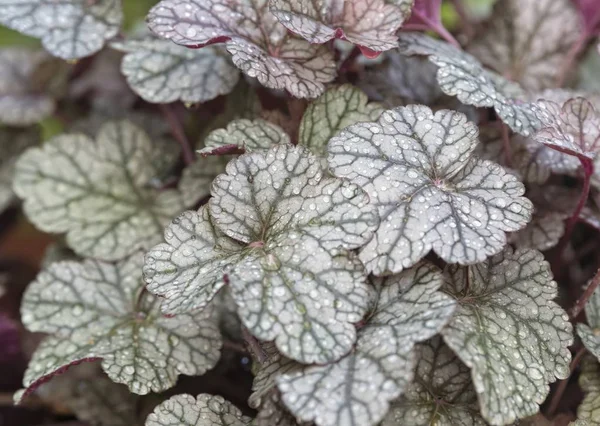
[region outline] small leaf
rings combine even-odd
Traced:
[[[435,337],[425,343],[417,345],[416,352],[418,361],[415,371],[415,379],[407,388],[403,396],[393,404],[388,415],[383,421],[382,426],[397,426],[409,424],[413,426],[428,426],[432,425],[449,426],[483,426],[488,425],[480,415],[476,392],[471,381],[469,370],[443,342],[441,338]]]
[[[491,19],[480,27],[484,30],[475,37],[470,52],[484,64],[530,90],[539,90],[549,87],[554,87],[558,76],[580,34],[581,24],[572,0],[502,0],[496,2]]]
[[[256,417],[252,426],[310,426],[312,423],[303,422],[299,423],[291,413],[286,408],[281,400],[281,394],[277,391],[272,391],[267,397]]]
[[[427,106],[411,105],[384,112],[378,122],[356,124],[345,129],[329,143],[329,166],[334,175],[348,179],[362,188],[370,195],[372,204],[378,206],[381,224],[376,234],[360,252],[360,257],[369,272],[379,275],[398,272],[415,264],[432,250],[449,263],[474,264],[500,251],[506,243],[506,233],[523,228],[530,218],[533,205],[523,196],[524,187],[515,177],[506,173],[498,164],[473,158],[472,153],[477,143],[478,129],[462,113],[442,109],[434,114]]]
[[[148,21],[150,29],[159,36],[188,47],[201,47],[212,43],[225,42],[227,50],[231,53],[234,64],[249,76],[257,78],[262,85],[274,89],[285,89],[294,96],[304,98],[316,97],[324,91],[325,84],[334,79],[336,70],[332,55],[326,47],[313,45],[303,40],[290,36],[287,31],[268,10],[268,0],[233,0],[224,4],[218,0],[191,0],[183,2],[179,0],[162,0],[149,12]]]
[[[186,206],[193,206],[210,195],[210,187],[215,177],[225,171],[226,164],[230,158],[227,156],[217,158],[197,158],[195,162],[183,170],[178,186],[178,189]]]
[[[54,100],[48,95],[42,92],[35,85],[34,73],[48,57],[45,52],[11,48],[13,49],[0,49],[0,123],[15,126],[25,126],[37,123],[53,113],[55,106]],[[1,4],[0,0],[0,23],[2,17]]]
[[[243,415],[241,411],[228,401],[219,396],[215,396],[207,394],[200,394],[196,399],[187,393],[174,396],[160,404],[148,417],[144,426],[169,426],[173,425],[182,426],[249,426],[251,423],[251,418]]]
[[[360,426],[376,425],[388,411],[389,402],[400,395],[412,379],[415,358],[412,349],[416,343],[432,337],[448,322],[455,308],[454,300],[437,290],[443,284],[443,274],[431,264],[423,263],[414,268],[384,279],[379,279],[374,283],[379,293],[375,296],[373,312],[359,331],[355,351],[333,364],[322,366],[310,366],[298,371],[287,372],[279,375],[276,379],[284,403],[298,418],[308,421],[313,420],[319,426],[333,426],[337,425]],[[345,389],[333,398],[332,390]]]
[[[547,250],[557,245],[565,230],[564,220],[568,218],[568,214],[559,212],[539,211],[535,211],[530,222],[525,228],[514,234],[511,238],[511,242],[520,248],[531,248],[543,251]]]
[[[91,2],[84,0],[63,0],[59,2],[52,0],[0,0],[0,24],[5,25],[26,35],[41,39],[43,45],[52,55],[65,59],[77,59],[91,55],[102,49],[106,41],[117,35],[123,18],[121,0],[95,0]]]
[[[299,132],[299,144],[307,147],[320,157],[326,157],[327,142],[342,129],[353,124],[360,122],[377,120],[383,110],[380,105],[373,103],[368,103],[368,98],[364,93],[352,85],[347,84],[331,88],[307,107],[301,122]]]
[[[367,57],[374,56],[383,51],[394,49],[397,45],[396,33],[403,22],[410,14],[413,0],[396,0],[391,4],[381,0],[347,0],[340,2],[331,1],[322,3],[316,1],[288,0],[270,0],[270,10],[285,27],[294,33],[299,35],[312,44],[323,44],[335,38],[346,40],[360,47],[362,51]]]
[[[557,294],[557,285],[552,279],[549,265],[538,251],[526,249],[513,252],[509,246],[501,253],[480,264],[469,267],[450,266],[449,278],[445,289],[459,301],[459,307],[447,327],[442,330],[443,339],[465,364],[471,368],[472,377],[479,400],[483,417],[493,425],[507,424],[536,413],[549,392],[549,383],[569,376],[570,353],[567,347],[573,343],[572,328],[565,311],[553,301]]]
[[[586,303],[585,308],[585,313],[588,324],[580,323],[577,324],[577,332],[587,350],[593,355],[600,360],[600,291],[596,289],[590,298]]]
[[[43,147],[30,149],[17,161],[14,186],[15,192],[25,201],[24,208],[30,220],[38,227],[46,232],[67,233],[67,242],[78,254],[108,260],[122,259],[139,248],[147,248],[158,241],[164,225],[185,207],[179,191],[171,190],[158,191],[149,187],[150,180],[161,172],[152,164],[152,160],[162,155],[161,151],[153,146],[144,132],[129,122],[107,123],[100,131],[95,142],[84,135],[62,135],[48,142]]]
[[[45,381],[72,365],[86,361],[102,359],[102,368],[114,382],[126,384],[133,393],[144,394],[166,390],[174,385],[179,374],[200,375],[215,365],[219,358],[221,339],[218,329],[210,317],[210,309],[194,315],[183,315],[169,318],[161,316],[155,298],[147,294],[139,294],[144,290],[141,274],[142,256],[134,256],[115,265],[89,259],[82,263],[70,261],[54,263],[41,272],[25,293],[21,308],[22,322],[30,331],[49,333],[53,335],[45,340],[35,353],[25,374],[24,383],[28,393]]]
[[[577,409],[577,416],[581,426],[591,426],[600,422],[600,365],[595,357],[587,356],[582,361],[582,370],[579,379],[579,383],[585,395],[584,399]]]
[[[130,40],[119,43],[113,43],[113,47],[126,53],[122,60],[121,69],[132,89],[146,101],[154,103],[169,103],[177,101],[193,103],[205,102],[219,96],[231,92],[238,81],[239,73],[222,51],[213,47],[197,50],[190,49],[176,45],[169,41],[151,38],[140,40]]]
[[[533,133],[541,124],[535,104],[527,103],[526,95],[519,86],[490,71],[484,69],[480,63],[472,56],[445,42],[439,41],[420,33],[401,33],[399,37],[399,52],[405,55],[427,56],[431,62],[438,66],[437,79],[442,91],[450,96],[456,96],[462,103],[479,107],[493,107],[499,116],[514,132],[527,136]]]
[[[198,152],[204,156],[212,155],[241,150],[245,152],[266,151],[276,144],[290,144],[290,137],[278,126],[262,119],[256,119],[252,120],[244,119],[238,119],[229,123],[225,129],[218,129],[211,132],[204,141],[205,147]]]

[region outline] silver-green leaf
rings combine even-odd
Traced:
[[[586,356],[582,361],[582,370],[579,379],[579,383],[585,395],[584,399],[579,406],[577,410],[578,423],[577,426],[591,426],[600,423],[600,365],[597,359],[591,356]]]
[[[531,217],[532,203],[523,196],[525,187],[496,163],[477,159],[472,153],[477,144],[478,129],[463,113],[449,110],[440,110],[434,114],[427,106],[411,105],[384,112],[378,122],[357,124],[347,128],[329,142],[329,166],[334,175],[348,179],[365,190],[379,210],[381,223],[375,235],[360,252],[360,258],[369,271],[377,275],[394,273],[413,265],[433,250],[444,260],[451,263],[474,264],[500,251],[506,243],[506,233],[522,229]]]
[[[537,413],[540,405],[549,394],[549,383],[569,376],[570,353],[567,347],[573,343],[572,327],[567,314],[554,300],[557,295],[557,285],[552,279],[549,265],[539,251],[528,249],[514,251],[508,246],[503,252],[480,264],[468,267],[451,266],[449,270],[449,278],[444,289],[458,300],[459,306],[450,323],[442,332],[445,342],[471,370],[472,379],[480,402],[482,416],[492,425],[504,425]]]
[[[577,332],[587,350],[599,360],[600,360],[600,291],[596,289],[585,305],[585,313],[587,320],[587,324],[581,323],[577,323]]]

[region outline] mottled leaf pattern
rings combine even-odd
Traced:
[[[252,120],[244,119],[238,119],[229,123],[226,128],[212,131],[204,141],[205,147],[198,152],[204,156],[224,153],[239,150],[246,152],[261,151],[266,151],[276,144],[290,144],[290,139],[283,129],[276,125],[262,119],[256,119]]]
[[[48,57],[46,53],[38,51],[30,51],[23,49],[11,48],[13,49],[0,49],[0,123],[15,126],[24,126],[33,124],[53,113],[55,106],[54,100],[48,95],[43,93],[35,85],[34,74],[36,70]],[[0,23],[2,12],[2,2],[0,2]]]
[[[324,84],[331,81],[335,76],[335,67],[333,57],[326,47],[314,45],[289,35],[286,30],[268,10],[268,0],[233,0],[225,4],[218,0],[163,0],[150,11],[148,18],[150,29],[160,36],[181,45],[191,47],[199,47],[218,42],[225,42],[234,64],[249,76],[257,78],[264,86],[275,89],[285,89],[294,96],[304,98],[316,97],[325,90]]]
[[[298,422],[294,416],[286,408],[281,400],[281,394],[277,391],[272,391],[267,397],[256,417],[252,426],[309,426],[313,423],[303,422]]]
[[[318,426],[364,426],[377,424],[387,412],[390,401],[399,396],[412,379],[414,359],[413,348],[416,343],[432,337],[448,322],[455,308],[453,299],[436,290],[443,284],[443,276],[437,268],[429,264],[423,263],[410,270],[376,281],[377,295],[375,296],[373,313],[368,317],[365,324],[359,331],[355,351],[333,364],[322,366],[311,366],[299,371],[280,374],[276,380],[285,405],[301,420],[314,420]]]
[[[433,250],[446,261],[451,263],[474,264],[500,251],[507,241],[505,233],[522,229],[531,217],[532,203],[523,197],[524,187],[515,177],[505,172],[498,164],[473,158],[472,153],[477,143],[478,132],[476,126],[469,122],[464,114],[455,111],[443,110],[434,113],[427,107],[416,104],[384,112],[378,122],[358,124],[347,128],[329,142],[329,166],[334,175],[346,178],[363,188],[371,196],[371,203],[378,207],[381,223],[377,232],[359,254],[367,269],[377,275],[397,272],[413,265]]]
[[[388,415],[383,421],[382,426],[399,426],[409,424],[415,426],[483,426],[488,425],[480,415],[476,392],[472,384],[469,370],[443,342],[441,338],[435,337],[427,342],[417,346],[416,352],[418,361],[415,371],[415,379],[407,388],[403,396],[393,404]]]
[[[241,411],[228,401],[219,396],[215,396],[207,394],[201,394],[196,398],[186,394],[183,394],[174,396],[160,404],[148,417],[144,426],[249,426],[252,420],[248,417],[243,415]]]
[[[470,50],[482,63],[530,90],[539,90],[548,87],[553,87],[572,46],[577,40],[581,28],[579,18],[571,0],[501,0],[496,2],[492,18],[482,26],[484,32],[476,36]]]
[[[587,350],[599,360],[600,360],[600,291],[596,289],[585,305],[585,313],[587,320],[587,324],[581,323],[577,323],[577,332]]]
[[[569,375],[570,352],[567,347],[573,342],[572,327],[565,312],[553,301],[557,294],[557,285],[552,279],[549,265],[539,251],[527,249],[514,252],[508,246],[503,252],[480,264],[468,267],[451,266],[449,272],[449,278],[445,289],[459,301],[459,306],[450,323],[442,332],[445,341],[465,364],[471,368],[472,379],[480,402],[482,416],[493,425],[507,424],[536,413],[549,392],[549,383]]]
[[[162,151],[152,144],[144,132],[127,121],[103,125],[95,141],[81,134],[61,135],[46,143],[43,147],[30,149],[17,161],[14,187],[16,194],[25,200],[24,208],[30,220],[38,227],[46,232],[67,233],[67,242],[78,254],[109,260],[121,259],[139,248],[146,248],[159,241],[163,226],[185,206],[179,192],[174,190],[158,191],[149,187],[150,180],[159,173],[152,160],[162,155]]]
[[[197,158],[195,162],[183,170],[178,186],[183,201],[186,206],[193,206],[210,195],[210,189],[212,182],[216,176],[225,171],[225,166],[230,158],[227,156],[216,158]]]
[[[299,133],[299,144],[306,146],[319,156],[326,156],[327,143],[332,137],[345,127],[361,122],[377,120],[383,110],[381,106],[375,103],[368,103],[368,97],[360,90],[348,84],[330,89],[308,106],[301,121]]]
[[[121,70],[133,90],[144,99],[153,103],[168,103],[180,100],[184,102],[193,103],[205,102],[218,96],[229,93],[235,86],[239,77],[239,72],[230,62],[229,58],[218,48],[212,47],[196,50],[176,45],[170,41],[153,38],[149,38],[141,40],[131,40],[111,45],[119,50],[127,52],[122,61]]]
[[[477,59],[449,44],[419,33],[402,33],[399,37],[399,51],[405,55],[412,55],[427,56],[431,62],[438,66],[437,77],[438,84],[443,92],[450,96],[456,96],[462,103],[479,107],[493,107],[499,116],[514,132],[527,136],[531,134],[542,125],[538,116],[536,105],[526,102],[527,96],[519,86],[490,71],[484,69]]]
[[[597,359],[591,356],[586,356],[582,362],[582,370],[579,379],[579,383],[585,395],[584,399],[577,409],[577,413],[578,421],[582,422],[581,426],[591,426],[600,422],[600,365]]]
[[[193,315],[181,315],[171,318],[160,315],[155,298],[143,292],[142,271],[143,260],[141,255],[135,255],[116,264],[87,260],[81,263],[70,261],[54,263],[40,273],[24,295],[21,310],[22,323],[31,331],[48,333],[54,335],[45,340],[36,351],[25,374],[24,385],[30,392],[41,383],[71,365],[87,360],[101,359],[103,369],[114,382],[127,384],[131,392],[139,394],[163,391],[173,386],[179,374],[198,375],[213,367],[219,359],[221,340],[217,325],[210,319],[211,311],[207,310]]]
[[[332,361],[348,353],[355,339],[355,331],[351,323],[359,321],[366,310],[368,288],[362,264],[346,249],[354,249],[364,244],[371,236],[378,223],[376,209],[368,204],[368,196],[357,186],[335,178],[325,178],[319,159],[304,148],[279,143],[265,153],[256,152],[243,155],[228,164],[226,173],[218,176],[213,183],[209,209],[201,209],[199,213],[186,212],[165,231],[166,243],[153,248],[146,257],[145,274],[150,292],[165,297],[162,310],[167,313],[183,312],[204,307],[227,281],[238,307],[238,313],[244,325],[259,339],[267,341],[274,340],[279,350],[288,357],[307,363]]]
[[[564,221],[569,215],[561,212],[535,211],[531,220],[525,228],[512,235],[510,239],[518,248],[531,248],[543,251],[547,250],[557,245],[565,230],[565,226]]]
[[[100,50],[107,40],[117,35],[123,18],[121,0],[95,0],[91,2],[87,0],[0,0],[0,23],[27,35],[41,39],[44,46],[52,55],[65,59],[75,59],[88,56]]]
[[[15,197],[12,187],[15,168],[15,164],[18,158],[26,149],[39,143],[40,138],[36,131],[32,129],[26,130],[13,130],[6,128],[0,128],[0,212],[4,211],[14,201]]]
[[[398,0],[391,4],[382,0],[329,0],[325,1],[311,0],[270,0],[270,10],[286,28],[302,37],[311,43],[323,44],[335,38],[346,40],[359,46],[366,56],[375,56],[380,52],[393,49],[397,46],[397,39],[395,34],[403,22],[410,14],[413,0]]]

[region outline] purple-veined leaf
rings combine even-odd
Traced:
[[[332,55],[326,47],[313,45],[303,40],[291,36],[268,9],[268,0],[235,0],[223,3],[218,0],[163,0],[150,11],[148,18],[150,29],[158,35],[184,46],[197,48],[214,43],[224,42],[236,66],[249,76],[257,78],[260,83],[272,89],[285,89],[294,96],[304,98],[316,97],[324,91],[325,85],[335,77],[335,66]]]
[[[144,426],[168,426],[172,425],[183,426],[249,426],[251,423],[251,418],[244,416],[240,410],[221,396],[215,396],[207,394],[201,394],[196,397],[186,394],[181,394],[172,397],[158,405],[153,412],[148,417]]]
[[[579,19],[571,0],[499,0],[495,5],[493,14],[489,21],[482,26],[483,32],[476,37],[469,51],[484,64],[509,79],[518,82],[525,88],[531,90],[539,90],[549,87],[554,87],[557,78],[573,44],[577,42],[581,27]]]
[[[34,73],[49,56],[43,51],[30,51],[26,49],[0,49],[0,123],[15,126],[25,126],[33,124],[52,114],[55,108],[55,101],[48,95],[41,92],[35,85]]]
[[[403,425],[424,426],[436,425],[443,426],[483,426],[488,425],[480,415],[476,392],[471,380],[469,368],[464,365],[440,337],[435,337],[426,342],[418,345],[415,349],[417,362],[415,373],[415,380],[409,385],[401,398],[393,403],[389,413],[383,421],[381,426],[399,426]]]
[[[121,69],[131,87],[136,93],[149,102],[156,103],[170,103],[178,100],[189,103],[196,103],[205,102],[221,95],[228,94],[235,86],[239,77],[239,72],[231,63],[225,52],[215,47],[196,50],[177,45],[167,40],[152,38],[147,38],[142,40],[130,40],[118,43],[113,43],[112,47],[126,53],[122,60]]]
[[[415,344],[433,337],[449,320],[455,308],[455,303],[450,297],[438,291],[443,282],[443,276],[440,270],[428,263],[422,263],[397,275],[376,280],[372,303],[373,309],[358,332],[358,338],[354,351],[335,363],[323,366],[309,366],[302,369],[280,373],[276,379],[284,404],[300,419],[314,422],[319,426],[368,426],[378,424],[388,411],[390,401],[398,397],[412,380],[415,357],[413,350]],[[344,392],[336,392],[337,389],[344,389]]]
[[[553,281],[549,266],[539,251],[528,249],[514,251],[508,246],[504,251],[480,264],[467,267],[451,266],[448,272],[448,279],[444,289],[458,300],[458,308],[451,321],[441,332],[446,343],[471,370],[472,379],[480,402],[482,416],[492,425],[504,425],[539,412],[539,406],[546,398],[549,392],[549,383],[569,376],[570,353],[567,347],[573,343],[572,326],[565,311],[554,300],[557,295],[557,284]]]
[[[0,0],[0,24],[4,25],[29,36],[39,38],[47,51],[53,55],[65,59],[77,59],[94,54],[102,48],[107,40],[117,35],[123,18],[121,0],[60,0]]]
[[[464,104],[479,107],[492,107],[504,123],[508,125],[514,132],[527,136],[531,134],[542,125],[535,104],[527,102],[527,95],[518,84],[509,81],[494,72],[484,69],[480,62],[470,54],[462,51],[448,43],[434,39],[426,35],[418,33],[401,33],[399,37],[399,53],[410,56],[426,56],[438,67],[437,76],[438,83],[442,91],[450,96],[455,96]]]
[[[522,196],[525,191],[524,186],[497,164],[472,157],[472,153],[477,144],[478,129],[463,113],[449,110],[440,110],[434,114],[427,106],[411,105],[384,112],[378,122],[357,124],[347,128],[329,142],[329,166],[335,176],[346,178],[364,189],[378,208],[381,222],[375,235],[360,252],[360,257],[368,271],[381,275],[398,272],[415,264],[432,250],[449,263],[474,264],[500,251],[507,241],[505,233],[522,229],[531,217],[532,203]]]
[[[335,38],[346,40],[358,46],[366,57],[374,57],[383,51],[394,49],[397,45],[396,33],[404,21],[410,14],[412,6],[414,0],[396,0],[390,3],[383,0],[328,0],[324,1],[310,0],[269,0],[269,6],[270,10],[286,28],[314,44],[322,44]]]
[[[166,390],[174,385],[179,374],[198,375],[213,367],[219,359],[221,343],[220,333],[208,309],[193,315],[185,314],[170,318],[160,315],[156,298],[143,290],[142,270],[143,260],[140,253],[115,264],[91,260],[80,262],[67,261],[54,263],[41,272],[25,293],[21,308],[22,323],[31,331],[51,334],[35,352],[24,377],[24,384],[28,394],[42,383],[73,365],[85,361],[102,360],[102,368],[114,382],[126,384],[133,393],[144,394]]]
[[[274,340],[279,350],[287,356],[302,362],[329,362],[347,354],[355,340],[355,330],[351,324],[360,320],[366,311],[368,285],[362,265],[348,250],[361,246],[370,238],[378,223],[377,211],[369,203],[368,195],[355,185],[339,179],[327,177],[319,159],[305,148],[279,143],[267,151],[244,154],[228,164],[225,174],[219,175],[213,183],[209,205],[198,212],[187,212],[175,220],[165,231],[166,242],[157,246],[147,254],[144,270],[150,292],[164,297],[163,312],[173,314],[205,307],[223,285],[228,282],[242,322],[257,338],[267,341]],[[291,302],[295,310],[286,309]]]

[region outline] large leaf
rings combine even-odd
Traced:
[[[407,388],[403,396],[393,404],[388,416],[384,420],[381,426],[399,426],[409,424],[413,426],[483,426],[488,425],[480,415],[476,392],[471,381],[469,370],[443,342],[441,338],[435,337],[425,343],[418,345],[416,352],[418,361],[415,371],[415,379]]]
[[[585,312],[588,324],[580,323],[577,324],[577,332],[587,350],[597,358],[600,360],[600,290],[595,290],[594,292],[585,305]]]
[[[326,157],[326,151],[328,140],[345,127],[361,122],[377,120],[383,110],[380,105],[373,103],[368,103],[368,98],[362,91],[351,85],[347,84],[330,89],[307,107],[301,122],[299,132],[299,144],[306,146],[319,156]]]
[[[25,374],[24,383],[28,394],[41,383],[72,365],[87,360],[102,359],[102,368],[114,382],[126,384],[133,393],[144,394],[166,390],[174,385],[179,374],[198,375],[213,367],[219,359],[221,339],[217,326],[210,318],[211,311],[207,310],[195,315],[181,315],[169,318],[161,315],[155,297],[144,292],[141,270],[143,264],[142,256],[137,254],[115,265],[89,259],[81,263],[70,261],[54,263],[41,272],[25,293],[21,308],[22,323],[31,331],[53,334],[43,342],[35,353]]]
[[[319,426],[365,426],[378,424],[388,410],[390,401],[398,397],[412,379],[414,359],[413,348],[416,343],[432,337],[448,322],[455,308],[454,301],[446,295],[437,291],[443,282],[442,272],[430,264],[423,263],[410,270],[375,282],[377,293],[374,298],[372,312],[359,331],[355,351],[333,364],[322,366],[310,366],[298,371],[285,372],[275,379],[284,403],[301,420],[313,420]]]
[[[492,18],[482,26],[483,32],[475,37],[469,51],[486,65],[530,90],[538,90],[555,86],[556,79],[572,48],[579,36],[581,25],[572,0],[501,0],[496,2]]]
[[[410,14],[412,6],[414,0],[398,0],[393,3],[382,0],[329,0],[325,2],[313,0],[308,1],[298,0],[270,0],[270,10],[285,27],[312,43],[322,44],[335,38],[346,40],[359,46],[365,56],[375,56],[380,52],[393,49],[397,46],[397,39],[395,34],[403,22]]]
[[[557,285],[552,279],[549,265],[539,251],[527,249],[514,252],[507,247],[503,252],[480,264],[469,267],[451,266],[449,272],[449,278],[445,289],[458,300],[459,306],[450,323],[442,332],[445,341],[465,364],[471,369],[472,378],[480,402],[482,415],[490,424],[501,425],[535,414],[549,393],[549,383],[569,375],[570,352],[567,347],[573,342],[572,327],[565,311],[553,301],[557,294]]]
[[[121,0],[95,0],[91,2],[87,0],[0,0],[0,23],[27,35],[41,39],[44,46],[52,55],[65,59],[75,59],[88,56],[100,50],[107,40],[117,35],[123,18]]]
[[[34,130],[30,129],[22,131],[0,128],[0,213],[12,204],[15,197],[12,187],[15,168],[15,164],[19,156],[28,148],[35,145],[39,142],[39,134]]]
[[[160,404],[155,409],[148,417],[145,424],[147,426],[169,426],[173,425],[182,426],[249,426],[251,422],[250,418],[243,415],[241,411],[231,403],[220,396],[215,396],[207,394],[200,394],[195,398],[187,393],[174,396]]]
[[[54,99],[39,90],[43,88],[35,87],[34,75],[40,65],[49,58],[45,52],[12,48],[0,50],[0,123],[15,126],[24,126],[36,123],[54,112],[55,105]],[[0,1],[0,18],[2,14],[1,10],[2,4]]]
[[[225,42],[234,64],[250,77],[256,77],[263,86],[275,89],[284,89],[297,97],[315,97],[324,91],[324,84],[331,81],[335,76],[335,67],[332,55],[326,47],[313,45],[288,34],[286,28],[282,26],[268,9],[268,0],[234,0],[224,3],[218,0],[163,0],[150,11],[148,18],[150,29],[161,37],[169,39],[178,44],[190,47],[199,47],[218,42]]]
[[[329,166],[334,175],[346,178],[363,188],[371,196],[371,202],[378,207],[381,223],[377,233],[359,253],[368,270],[378,275],[397,272],[413,265],[433,250],[446,261],[451,263],[474,264],[500,251],[506,243],[505,233],[523,228],[531,217],[532,203],[523,197],[524,187],[515,177],[505,172],[498,164],[473,158],[472,153],[477,143],[478,128],[466,119],[466,115],[455,111],[441,110],[434,114],[427,106],[412,105],[384,112],[378,122],[356,124],[345,129],[329,143]]]
[[[519,86],[492,72],[484,69],[477,59],[470,55],[445,42],[439,41],[421,33],[401,33],[399,37],[399,50],[402,54],[411,55],[427,56],[431,62],[438,66],[437,79],[442,91],[448,95],[457,97],[462,103],[479,107],[493,107],[501,119],[515,132],[527,136],[534,132],[541,124],[540,119],[536,113],[536,106],[526,102],[527,96]]]
[[[249,120],[247,119],[238,119],[229,123],[226,128],[215,130],[208,135],[204,142],[205,148],[199,151],[202,155],[210,155],[241,151],[245,152],[262,151],[266,151],[276,144],[290,144],[290,139],[283,129],[276,125],[262,119]]]
[[[265,153],[256,152],[243,155],[229,163],[226,172],[215,179],[208,210],[204,208],[197,213],[189,212],[176,220],[165,232],[166,242],[152,249],[146,257],[145,273],[150,291],[164,297],[163,312],[172,314],[205,307],[225,282],[229,283],[243,324],[260,340],[274,340],[279,350],[289,357],[307,363],[332,361],[348,353],[355,339],[355,330],[351,324],[360,320],[366,311],[368,287],[362,265],[348,250],[361,246],[370,238],[378,223],[376,209],[368,203],[368,196],[357,186],[335,178],[325,178],[319,159],[304,148],[279,143]]]
[[[140,40],[131,40],[120,43],[113,43],[113,47],[128,53],[122,59],[121,69],[132,89],[146,101],[156,103],[170,103],[178,100],[190,103],[200,103],[228,93],[233,89],[239,79],[239,73],[222,51],[213,47],[197,50],[190,49],[176,45],[167,40],[151,38]]]
[[[30,149],[17,161],[14,188],[16,193],[25,200],[24,208],[30,220],[45,232],[67,233],[67,242],[78,254],[108,260],[120,259],[140,248],[146,248],[159,241],[163,226],[185,207],[179,192],[172,190],[159,191],[149,187],[150,180],[160,173],[153,160],[163,155],[161,150],[151,143],[143,131],[128,122],[108,123],[102,127],[95,141],[81,134],[61,135],[46,143],[43,147]]]
[[[583,358],[582,369],[579,379],[579,383],[585,394],[585,398],[579,406],[577,410],[578,421],[582,422],[579,426],[591,426],[600,422],[600,365],[597,359],[590,356]]]

